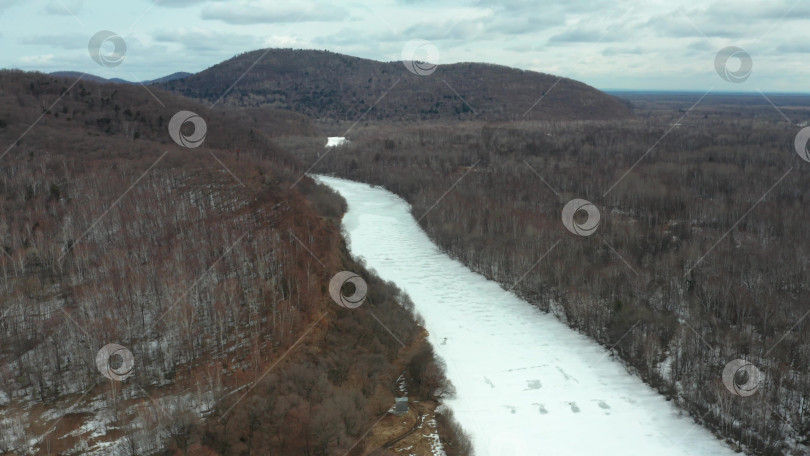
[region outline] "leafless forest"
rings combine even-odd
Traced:
[[[444,250],[473,269],[497,281],[611,349],[627,366],[727,441],[758,454],[783,454],[792,443],[810,444],[810,379],[806,376],[810,358],[810,329],[807,281],[810,229],[805,203],[810,167],[794,150],[794,137],[810,114],[805,97],[780,96],[773,99],[790,122],[758,95],[712,95],[690,110],[702,94],[671,95],[626,94],[636,108],[637,120],[549,122],[386,125],[373,124],[353,130],[348,144],[322,157],[323,151],[305,139],[290,140],[306,162],[321,159],[314,171],[385,186],[411,203],[413,215]],[[581,237],[568,233],[560,222],[561,207],[572,198],[584,198],[598,205],[602,222],[593,236]],[[750,360],[764,375],[758,393],[747,398],[730,394],[720,379],[724,366],[735,357]],[[344,126],[328,125],[337,133]]]
[[[438,66],[434,77],[426,78],[407,71],[401,62],[381,62],[325,51],[285,49],[271,49],[246,52],[191,76],[161,84],[163,88],[188,97],[215,102],[238,77],[239,82],[222,101],[233,106],[289,109],[317,119],[352,120],[362,117],[367,120],[388,121],[501,120],[525,118],[529,120],[615,119],[632,117],[630,109],[619,100],[578,81],[553,75],[482,63],[460,63]],[[534,100],[525,97],[527,93],[547,93],[543,103],[529,110]]]
[[[215,110],[157,89],[151,94],[137,86],[104,84],[5,70],[0,75],[0,143],[13,145],[4,157],[0,177],[0,313],[0,452],[10,454],[78,452],[107,447],[108,454],[225,455],[266,454],[362,454],[364,433],[391,405],[400,375],[409,381],[412,397],[429,401],[448,386],[406,298],[393,285],[382,282],[350,259],[337,228],[346,202],[306,178],[291,188],[304,171],[301,163],[270,141],[275,130],[310,134],[313,125],[301,115],[264,111],[260,119],[245,111]],[[168,119],[180,109],[192,109],[207,118],[209,129],[204,147],[186,150],[173,143],[165,131]],[[326,288],[333,273],[345,269],[361,272],[370,289],[365,306],[358,309],[342,309],[329,299]],[[132,351],[136,364],[131,377],[122,382],[106,381],[96,367],[96,354],[103,345],[116,342]],[[369,315],[373,311],[403,343],[403,347]],[[460,433],[447,442],[464,454],[464,436]],[[41,115],[35,132],[16,139]],[[254,118],[264,129],[254,129],[244,118]],[[450,420],[445,435],[454,435]]]
[[[382,442],[365,436],[385,418],[403,378],[413,399],[430,405],[453,392],[406,295],[350,258],[338,226],[347,206],[339,196],[301,176],[308,170],[381,185],[405,198],[427,233],[444,251],[607,347],[634,372],[730,444],[753,454],[782,454],[810,442],[808,294],[806,279],[810,231],[803,204],[809,165],[796,154],[793,138],[810,117],[806,96],[772,96],[775,107],[756,95],[702,94],[619,94],[624,100],[593,98],[596,120],[568,120],[585,114],[575,108],[554,121],[551,110],[516,122],[493,99],[446,97],[435,79],[423,104],[395,109],[412,90],[386,100],[361,124],[336,121],[359,113],[374,100],[350,91],[313,94],[293,78],[275,81],[281,93],[264,92],[267,81],[254,75],[216,110],[204,105],[245,58],[226,66],[188,80],[147,88],[12,71],[0,72],[0,142],[8,144],[0,175],[0,452],[45,454],[106,449],[117,454],[213,455],[278,454],[371,454]],[[341,270],[357,271],[370,286],[366,304],[356,310],[338,307],[328,296],[329,277]],[[595,202],[602,220],[593,236],[574,236],[560,224],[560,208],[574,197]],[[136,359],[133,375],[121,383],[100,378],[95,357],[102,346],[114,342],[126,346]],[[194,110],[209,124],[203,147],[181,148],[167,134],[168,120],[179,110]],[[721,380],[724,365],[739,357],[754,363],[764,375],[756,395],[731,395]],[[436,416],[447,455],[469,455],[471,444],[450,414]],[[386,65],[317,54],[371,71],[370,94],[391,81]],[[348,144],[325,150],[323,135],[348,132]],[[559,100],[597,91],[573,83]],[[272,58],[256,74],[276,74],[280,60]],[[318,124],[302,114],[281,110],[307,105]],[[468,75],[466,65],[455,65],[443,76]],[[488,102],[479,116],[474,102]],[[198,98],[196,102],[160,87]]]

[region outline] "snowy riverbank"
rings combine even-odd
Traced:
[[[500,287],[438,251],[410,214],[408,204],[398,197],[382,189],[342,179],[319,177],[321,181],[339,192],[348,202],[349,210],[343,220],[352,254],[365,259],[368,267],[385,279],[393,281],[411,296],[417,311],[424,317],[430,340],[439,356],[447,363],[447,376],[456,385],[457,397],[446,402],[462,426],[470,433],[478,456],[615,454],[628,455],[733,455],[733,451],[639,379],[627,373],[623,366],[609,358],[605,349]]]

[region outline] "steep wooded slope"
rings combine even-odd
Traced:
[[[347,451],[391,403],[395,380],[407,362],[399,343],[369,315],[371,309],[405,345],[417,340],[420,332],[401,295],[348,260],[337,224],[345,202],[306,179],[291,187],[303,172],[301,165],[233,112],[211,110],[190,100],[158,90],[151,94],[139,86],[95,83],[40,74],[0,71],[0,249],[0,452],[19,454],[91,453],[100,454],[155,454],[168,447],[167,455],[197,447],[199,454],[240,454],[255,445],[274,452]],[[341,309],[328,298],[326,288],[333,274],[347,268],[362,274],[369,285],[368,304],[358,309]],[[168,121],[180,110],[194,111],[207,122],[207,136],[201,147],[188,149],[174,143],[167,132]],[[96,365],[98,350],[110,343],[120,344],[133,354],[133,374],[121,382],[105,380]],[[283,441],[273,440],[272,431],[294,428]],[[259,405],[273,408],[264,415],[253,416]]]

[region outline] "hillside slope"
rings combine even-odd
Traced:
[[[400,62],[381,62],[324,51],[281,49],[267,49],[245,53],[185,78],[160,84],[164,88],[194,98],[213,102],[228,90],[233,81],[239,80],[222,101],[231,105],[289,109],[320,119],[353,121],[375,106],[363,119],[405,121],[439,119],[478,120],[495,121],[521,119],[535,120],[618,119],[632,117],[632,113],[622,101],[577,81],[546,74],[481,63],[461,63],[440,65],[432,75],[420,76],[412,73]]]
[[[231,111],[213,111],[193,101],[157,90],[151,94],[137,85],[104,84],[18,71],[1,71],[0,76],[0,402],[0,454],[243,454],[255,445],[275,454],[331,453],[364,448],[358,441],[397,395],[395,381],[417,351],[422,332],[398,291],[370,274],[348,257],[337,224],[346,203],[306,178],[293,188],[303,166]],[[343,269],[358,272],[369,285],[368,303],[357,309],[343,309],[330,300],[326,289],[333,275]],[[195,112],[207,123],[207,136],[199,148],[182,148],[168,135],[169,120],[181,109]],[[104,377],[97,366],[100,349],[115,342],[133,354],[131,375],[118,381]],[[123,357],[107,359],[114,370],[123,366]],[[417,362],[422,369],[434,364],[430,355]],[[272,433],[284,431],[286,439],[275,441]]]

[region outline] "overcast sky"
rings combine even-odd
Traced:
[[[323,49],[376,60],[400,60],[404,43],[418,38],[432,42],[439,51],[439,63],[482,61],[566,76],[602,89],[625,89],[780,91],[810,92],[810,0],[726,0],[714,1],[570,0],[557,2],[520,0],[388,0],[331,2],[308,0],[161,0],[0,0],[0,67],[42,71],[72,70],[131,80],[153,79],[177,71],[197,72],[244,51],[268,47]],[[100,30],[109,30],[123,37],[127,46],[125,62],[113,69],[98,65],[88,54],[88,40]],[[740,84],[724,81],[715,70],[715,57],[720,50],[733,44],[749,54],[754,65],[749,78]],[[740,61],[731,58],[730,71],[740,67]]]

